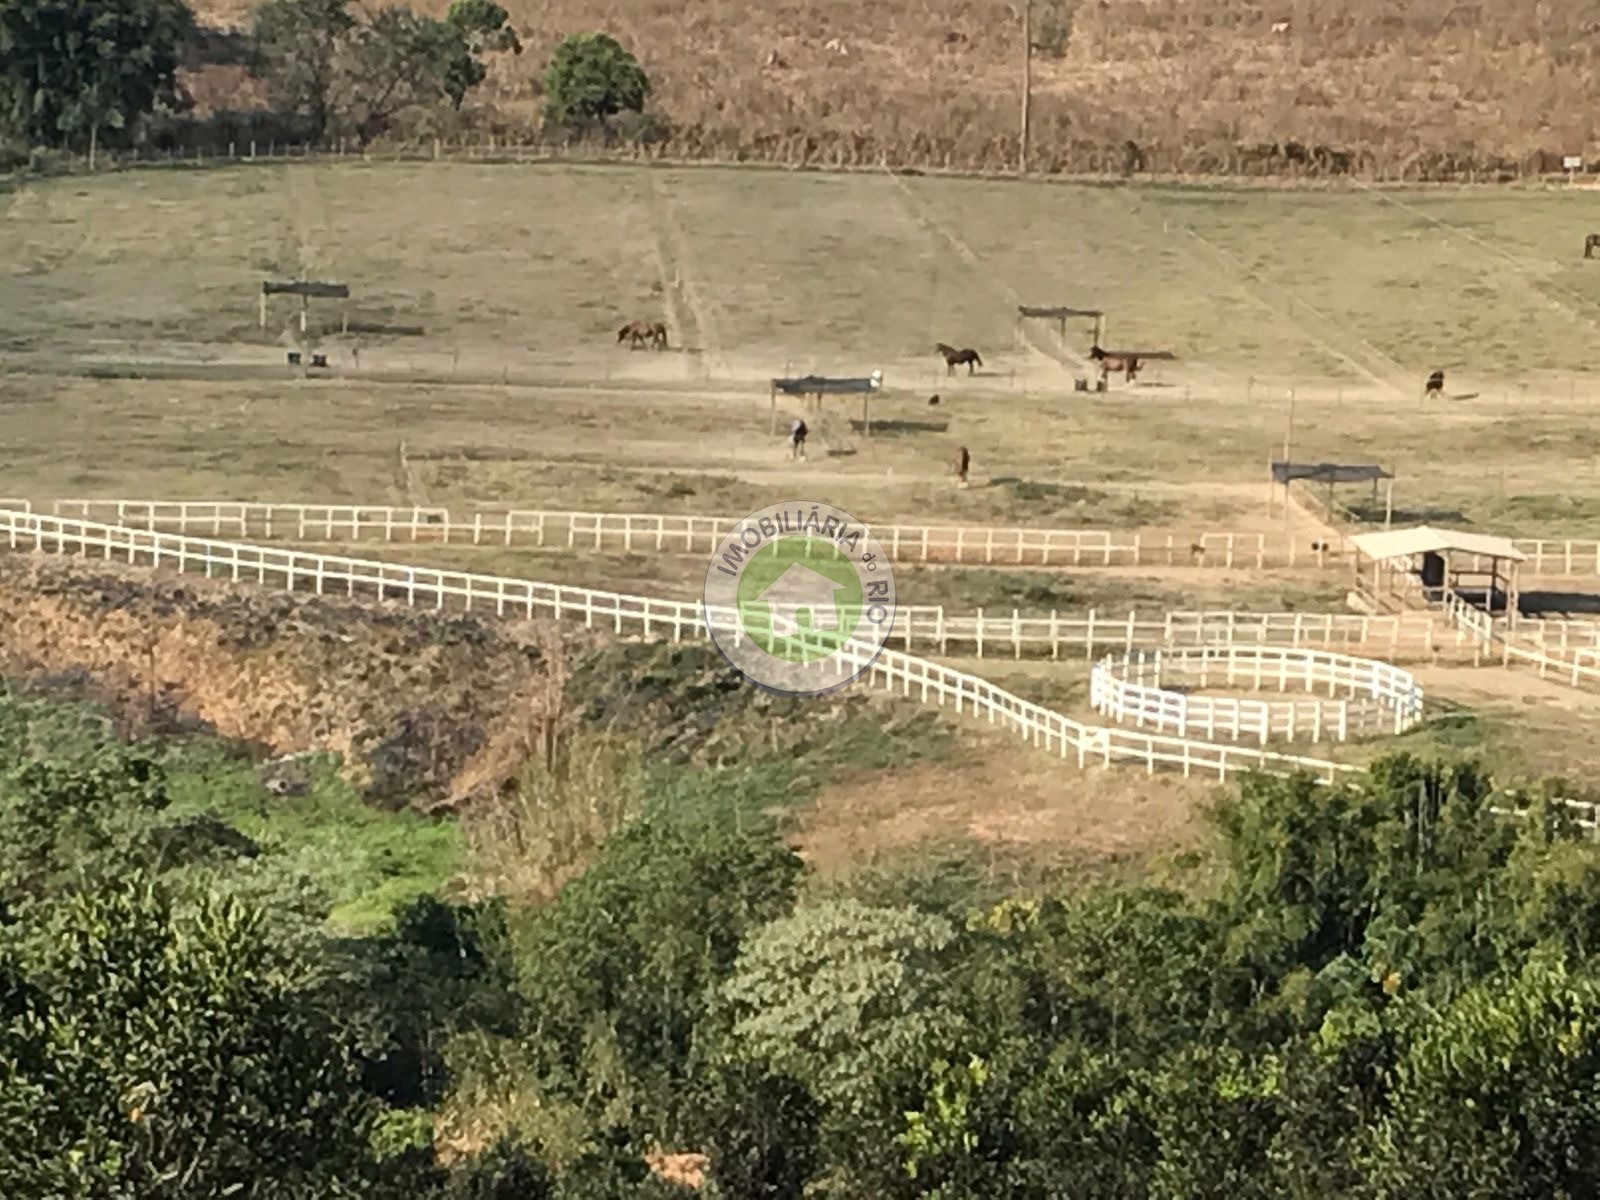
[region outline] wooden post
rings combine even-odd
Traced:
[[[1106,319],[1104,313],[1098,313],[1095,319],[1095,342],[1103,347],[1105,343],[1106,323]]]
[[[1019,176],[1026,176],[1028,172],[1028,159],[1031,118],[1031,82],[1032,0],[1023,0],[1023,46],[1022,91],[1019,154]]]
[[[870,438],[872,434],[870,412],[870,393],[863,393],[862,403],[863,419],[863,423],[865,436]]]
[[[259,299],[259,326],[263,331],[266,327],[266,320],[267,298],[264,284]]]
[[[1393,512],[1393,491],[1394,481],[1391,475],[1387,485],[1385,519],[1385,526],[1388,527],[1392,525]]]
[[[776,434],[776,389],[775,384],[769,387],[769,434]]]

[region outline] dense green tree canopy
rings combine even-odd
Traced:
[[[193,16],[183,0],[0,0],[0,122],[37,145],[83,147],[107,132],[129,129],[139,116],[151,112],[158,102],[176,100],[175,76],[181,49],[193,30]]]
[[[47,736],[0,691],[0,1146],[0,1195],[155,1197],[199,1195],[658,1200],[684,1193],[650,1167],[668,1157],[699,1161],[706,1196],[859,1200],[1189,1200],[1194,1197],[1580,1197],[1600,1193],[1600,846],[1537,788],[1511,799],[1479,767],[1394,756],[1336,788],[1304,780],[1252,779],[1214,803],[1203,875],[1166,886],[1095,881],[1025,891],[809,877],[786,841],[782,807],[813,786],[792,763],[716,771],[651,771],[642,808],[552,900],[415,898],[396,905],[385,928],[359,936],[332,931],[316,885],[272,864],[275,846],[193,806],[197,778],[161,746],[123,747],[106,736]]]
[[[603,33],[589,33],[567,37],[556,47],[546,71],[545,86],[548,113],[555,120],[565,122],[600,121],[626,111],[641,112],[650,92],[649,80],[633,55],[611,36]]]

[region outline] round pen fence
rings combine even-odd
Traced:
[[[1272,740],[1344,741],[1353,736],[1402,733],[1422,719],[1424,693],[1411,674],[1388,663],[1331,653],[1281,647],[1231,645],[1129,652],[1101,659],[1091,673],[1091,706],[1117,723],[1153,728],[1182,737]],[[1310,693],[1305,699],[1261,699],[1193,694],[1205,688],[1286,692],[1292,689]]]

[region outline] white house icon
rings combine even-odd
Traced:
[[[845,586],[806,566],[797,563],[791,565],[772,583],[755,598],[768,604],[771,632],[778,636],[794,636],[806,631],[829,631],[839,629],[837,606],[834,594]],[[800,615],[804,611],[806,615],[805,627],[801,626]]]

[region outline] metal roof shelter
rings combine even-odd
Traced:
[[[1428,525],[1409,529],[1393,530],[1356,535],[1349,539],[1360,553],[1375,560],[1382,561],[1430,552],[1443,553],[1454,551],[1476,556],[1521,562],[1527,559],[1511,539],[1490,535],[1439,529]]]
[[[1518,570],[1526,557],[1509,538],[1425,526],[1355,535],[1349,540],[1356,551],[1356,593],[1382,607],[1405,606],[1408,600],[1419,600],[1428,605],[1448,603],[1453,599],[1492,616],[1498,611],[1514,622],[1519,608]]]
[[[310,298],[348,300],[350,293],[349,285],[343,283],[301,280],[297,281],[263,281],[261,286],[259,320],[260,328],[266,329],[266,317],[267,297],[275,295],[292,295],[301,297],[300,328],[302,333],[306,332],[308,303]],[[348,309],[346,305],[342,321],[344,332],[348,333]]]
[[[775,433],[777,428],[776,397],[779,393],[811,399],[811,410],[820,412],[822,397],[826,395],[862,395],[863,426],[866,436],[871,436],[870,399],[873,393],[881,390],[883,378],[881,371],[875,371],[868,377],[828,377],[815,375],[793,378],[775,378],[771,380],[769,399],[770,431]]]
[[[1272,510],[1272,485],[1283,486],[1286,511],[1289,486],[1294,482],[1323,483],[1326,487],[1326,505],[1331,513],[1334,509],[1334,487],[1340,484],[1367,482],[1372,483],[1372,504],[1374,511],[1377,505],[1379,481],[1388,481],[1385,505],[1384,526],[1392,522],[1394,474],[1375,464],[1299,463],[1284,461],[1270,461],[1271,482],[1269,486],[1269,516]]]

